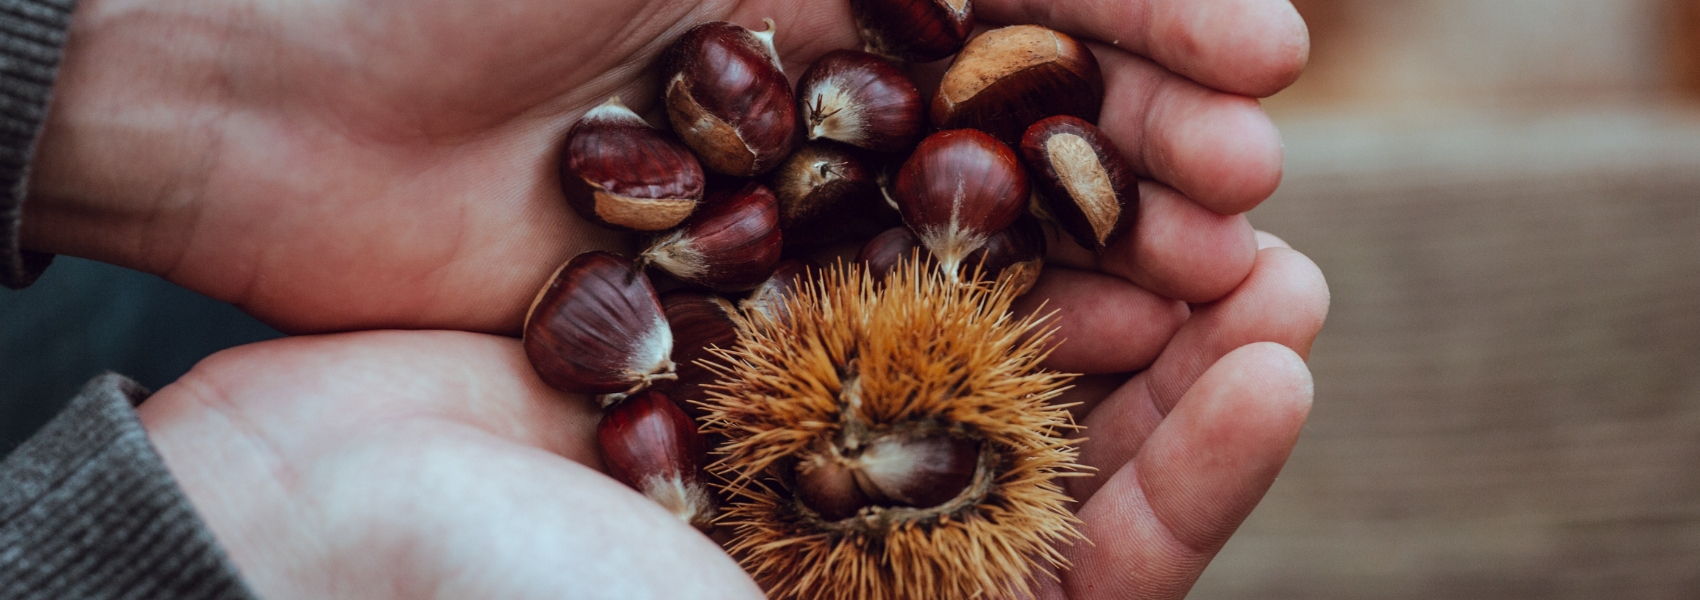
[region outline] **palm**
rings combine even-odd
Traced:
[[[283,6],[271,24],[282,31],[266,39],[278,46],[246,55],[256,63],[232,66],[234,103],[258,119],[219,121],[218,154],[198,194],[208,199],[194,218],[196,236],[176,260],[171,278],[225,299],[288,329],[342,329],[400,325],[510,332],[516,327],[528,299],[558,262],[583,249],[614,246],[621,240],[572,216],[560,198],[553,167],[561,134],[575,116],[612,95],[623,95],[640,109],[655,94],[650,65],[662,42],[690,23],[731,17],[755,25],[763,15],[779,16],[799,35],[781,35],[782,53],[798,66],[830,47],[850,45],[847,15],[800,10],[788,3],[769,2],[767,6],[661,1],[642,3],[607,0],[579,3],[537,2],[493,10],[458,1],[306,4]],[[823,29],[838,37],[808,34]]]
[[[756,597],[752,582],[713,543],[618,483],[599,475],[592,440],[596,412],[591,403],[550,392],[535,380],[513,340],[458,333],[369,333],[271,342],[220,354],[143,404],[142,417],[156,446],[255,591],[266,597]]]

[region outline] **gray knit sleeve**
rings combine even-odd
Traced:
[[[29,164],[50,103],[52,87],[69,27],[74,0],[0,0],[0,284],[14,288],[26,287],[44,270],[52,256],[20,248],[20,219],[28,187]]]
[[[0,599],[87,598],[248,598],[252,595],[165,468],[132,408],[148,393],[132,380],[110,374],[95,378],[59,415],[0,463]]]

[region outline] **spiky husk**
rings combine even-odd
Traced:
[[[924,262],[910,260],[877,285],[858,265],[838,265],[799,290],[789,301],[788,318],[752,312],[740,322],[737,342],[714,361],[719,381],[709,389],[707,431],[726,438],[711,469],[733,502],[720,521],[734,530],[728,549],[774,598],[889,599],[1029,596],[1035,576],[1066,566],[1057,546],[1080,536],[1058,477],[1081,473],[1068,434],[1076,428],[1065,406],[1054,402],[1072,376],[1040,368],[1050,332],[1039,317],[1015,318],[1009,309],[1018,292],[1003,284],[957,282]],[[990,451],[990,483],[984,494],[948,513],[878,508],[844,521],[825,522],[794,499],[784,465],[817,442],[839,434],[846,413],[874,428],[920,423],[978,437]]]

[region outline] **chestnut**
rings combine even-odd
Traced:
[[[1085,248],[1099,252],[1120,235],[1130,230],[1136,217],[1139,198],[1137,183],[1131,167],[1110,139],[1091,123],[1072,116],[1060,115],[1041,120],[1029,127],[1022,139],[1021,152],[1033,175],[1034,186],[1040,193],[1047,214]]]
[[[697,154],[706,168],[729,175],[747,177],[763,173],[780,163],[791,151],[797,139],[797,114],[792,92],[773,45],[774,23],[768,18],[766,31],[757,33],[728,22],[712,22],[693,27],[668,47],[661,58],[664,99],[669,119],[680,138]]]
[[[904,221],[950,274],[956,274],[965,257],[982,246],[988,237],[1012,225],[1027,207],[1030,192],[1026,174],[1012,149],[985,133],[975,130],[950,130],[933,134],[922,141],[914,153],[899,171],[894,191]]]
[[[749,183],[738,189],[718,192],[705,201],[705,206],[678,228],[658,237],[640,254],[639,260],[644,266],[653,265],[685,282],[720,291],[738,291],[750,289],[766,279],[780,259],[782,244],[777,200],[767,188],[755,183]]]
[[[702,387],[714,380],[714,374],[698,362],[711,357],[710,347],[729,348],[736,339],[735,322],[732,315],[738,310],[729,301],[716,295],[696,292],[681,291],[664,295],[661,300],[663,310],[674,339],[672,359],[676,366],[678,379],[656,387],[666,392],[693,418],[701,416],[702,410],[696,403],[706,398]]]
[[[790,259],[781,263],[766,280],[739,303],[739,308],[749,315],[762,314],[775,320],[783,320],[789,317],[786,312],[787,301],[797,290],[800,286],[807,285],[810,272],[819,272],[819,267],[808,260]]]
[[[675,369],[670,357],[673,341],[657,295],[646,276],[626,259],[603,251],[581,253],[563,265],[536,297],[523,325],[523,347],[531,365],[545,383],[564,392],[588,394],[633,393],[657,381],[673,378]]]
[[[828,142],[811,142],[804,145],[769,175],[769,182],[779,204],[779,226],[787,234],[787,243],[794,246],[812,247],[835,242],[856,232],[857,227],[847,226],[851,222],[872,218],[879,193],[874,175],[848,147]]]
[[[608,408],[597,428],[597,440],[603,462],[612,477],[639,491],[684,521],[700,528],[708,528],[714,513],[714,498],[703,474],[706,458],[706,445],[695,423],[665,394],[651,390],[633,395]]]
[[[1041,119],[1060,114],[1096,120],[1101,109],[1105,88],[1097,61],[1087,46],[1066,34],[1036,25],[1015,25],[987,31],[971,40],[946,71],[931,104],[931,121],[940,128],[972,128],[986,130],[1007,143],[1016,144],[1029,125]]]
[[[955,498],[970,486],[978,470],[981,450],[979,441],[942,433],[893,432],[875,436],[853,448],[842,448],[837,445],[818,447],[798,460],[794,469],[793,484],[800,502],[826,520],[839,520],[853,516],[863,508],[871,506],[928,508],[941,505]]]
[[[911,62],[927,62],[941,59],[961,49],[973,26],[972,0],[851,0],[850,5],[862,39],[870,51]]]
[[[569,204],[586,219],[604,226],[635,231],[659,231],[675,226],[691,214],[703,196],[704,174],[695,156],[684,146],[663,130],[654,128],[615,97],[589,111],[568,131],[559,170],[563,192]]]
[[[862,264],[876,282],[883,279],[904,260],[916,255],[922,259],[928,256],[925,252],[919,252],[922,246],[918,238],[906,227],[892,227],[870,239],[859,251],[856,261]]]
[[[966,262],[982,278],[1003,280],[1008,282],[1018,296],[1030,291],[1035,284],[1042,270],[1046,246],[1044,229],[1034,217],[1024,216],[1012,226],[989,237],[982,247],[969,255]]]
[[[923,128],[923,104],[917,87],[902,70],[884,58],[865,52],[841,49],[829,52],[814,62],[798,80],[797,94],[808,140],[829,139],[868,150],[893,153],[908,150],[915,142]]]

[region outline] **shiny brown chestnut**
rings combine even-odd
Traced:
[[[950,130],[933,134],[921,142],[914,153],[899,171],[894,190],[904,221],[948,273],[956,274],[965,257],[982,246],[990,236],[1012,225],[1026,207],[1029,200],[1029,186],[1026,175],[1012,149],[983,132],[972,130]]]
[[[987,131],[1009,144],[1016,144],[1029,125],[1041,119],[1061,113],[1096,121],[1102,105],[1105,88],[1097,60],[1085,45],[1063,33],[1035,25],[1017,25],[987,31],[971,40],[947,70],[931,103],[931,122],[942,128],[973,128]]]
[[[1021,144],[1021,153],[1033,175],[1033,184],[1041,193],[1046,213],[1085,248],[1099,252],[1122,234],[1130,230],[1137,214],[1139,197],[1137,182],[1130,166],[1111,140],[1092,124],[1076,117],[1060,115],[1041,120],[1027,129]]]
[[[797,118],[795,101],[773,45],[774,23],[768,18],[766,31],[757,33],[728,22],[707,22],[686,32],[666,50],[661,61],[665,105],[675,132],[698,156],[706,168],[729,175],[747,177],[763,173],[780,163],[791,151],[797,139]]]
[[[805,144],[770,174],[768,180],[779,206],[779,227],[786,232],[790,245],[811,247],[834,242],[855,231],[856,227],[847,227],[847,222],[861,220],[870,213],[879,194],[874,175],[848,147],[830,142],[810,142]]]
[[[891,228],[877,235],[864,244],[855,260],[862,264],[876,282],[883,279],[904,260],[917,256],[921,259],[926,259],[929,255],[924,251],[920,241],[908,228],[899,226]]]
[[[979,466],[980,443],[975,440],[938,433],[896,432],[875,436],[854,448],[826,445],[800,458],[794,469],[793,484],[799,500],[825,520],[839,520],[853,516],[863,508],[871,506],[928,508],[941,505],[959,496],[973,481]]]
[[[797,259],[789,259],[780,263],[768,278],[739,303],[739,308],[748,315],[762,314],[776,320],[782,320],[788,317],[786,313],[786,300],[795,293],[799,287],[807,284],[810,274],[820,271],[818,265],[810,261]]]
[[[907,150],[915,143],[923,127],[923,104],[917,87],[900,68],[880,56],[853,50],[835,50],[822,56],[805,71],[798,81],[797,94],[808,140],[827,139],[874,151],[895,153]]]
[[[782,244],[777,201],[771,192],[759,184],[749,183],[740,188],[711,194],[697,214],[676,229],[656,238],[639,256],[639,264],[655,266],[685,282],[720,291],[740,291],[752,288],[766,279],[780,259]]]
[[[708,528],[715,511],[714,497],[702,472],[706,461],[706,445],[694,422],[667,395],[654,391],[646,391],[631,396],[608,408],[597,428],[597,439],[603,462],[612,477],[639,491],[684,521],[700,528]]]
[[[561,391],[588,394],[633,393],[658,381],[674,378],[675,369],[670,357],[673,340],[656,293],[646,276],[626,259],[605,252],[595,251],[578,255],[563,265],[535,298],[523,327],[523,347],[530,363],[543,381]]]
[[[710,347],[729,348],[737,337],[733,315],[737,309],[729,301],[716,295],[689,291],[681,291],[664,295],[661,300],[665,315],[674,339],[672,359],[677,368],[677,380],[656,386],[671,396],[685,412],[694,418],[702,416],[702,408],[696,404],[706,398],[703,386],[714,381],[714,375],[698,361],[711,358]]]
[[[624,105],[616,97],[590,110],[568,131],[560,167],[560,175],[563,191],[570,205],[587,219],[604,226],[635,231],[659,231],[678,225],[695,210],[703,196],[704,174],[695,156],[668,133],[651,125]]]
[[[851,10],[865,45],[872,52],[912,62],[928,62],[946,57],[962,48],[974,25],[972,0],[850,0]]]
[[[965,267],[976,271],[983,277],[1007,281],[1018,296],[1024,294],[1035,285],[1043,267],[1043,259],[1046,252],[1045,234],[1037,219],[1024,215],[1014,225],[989,237],[983,246],[968,256]]]

